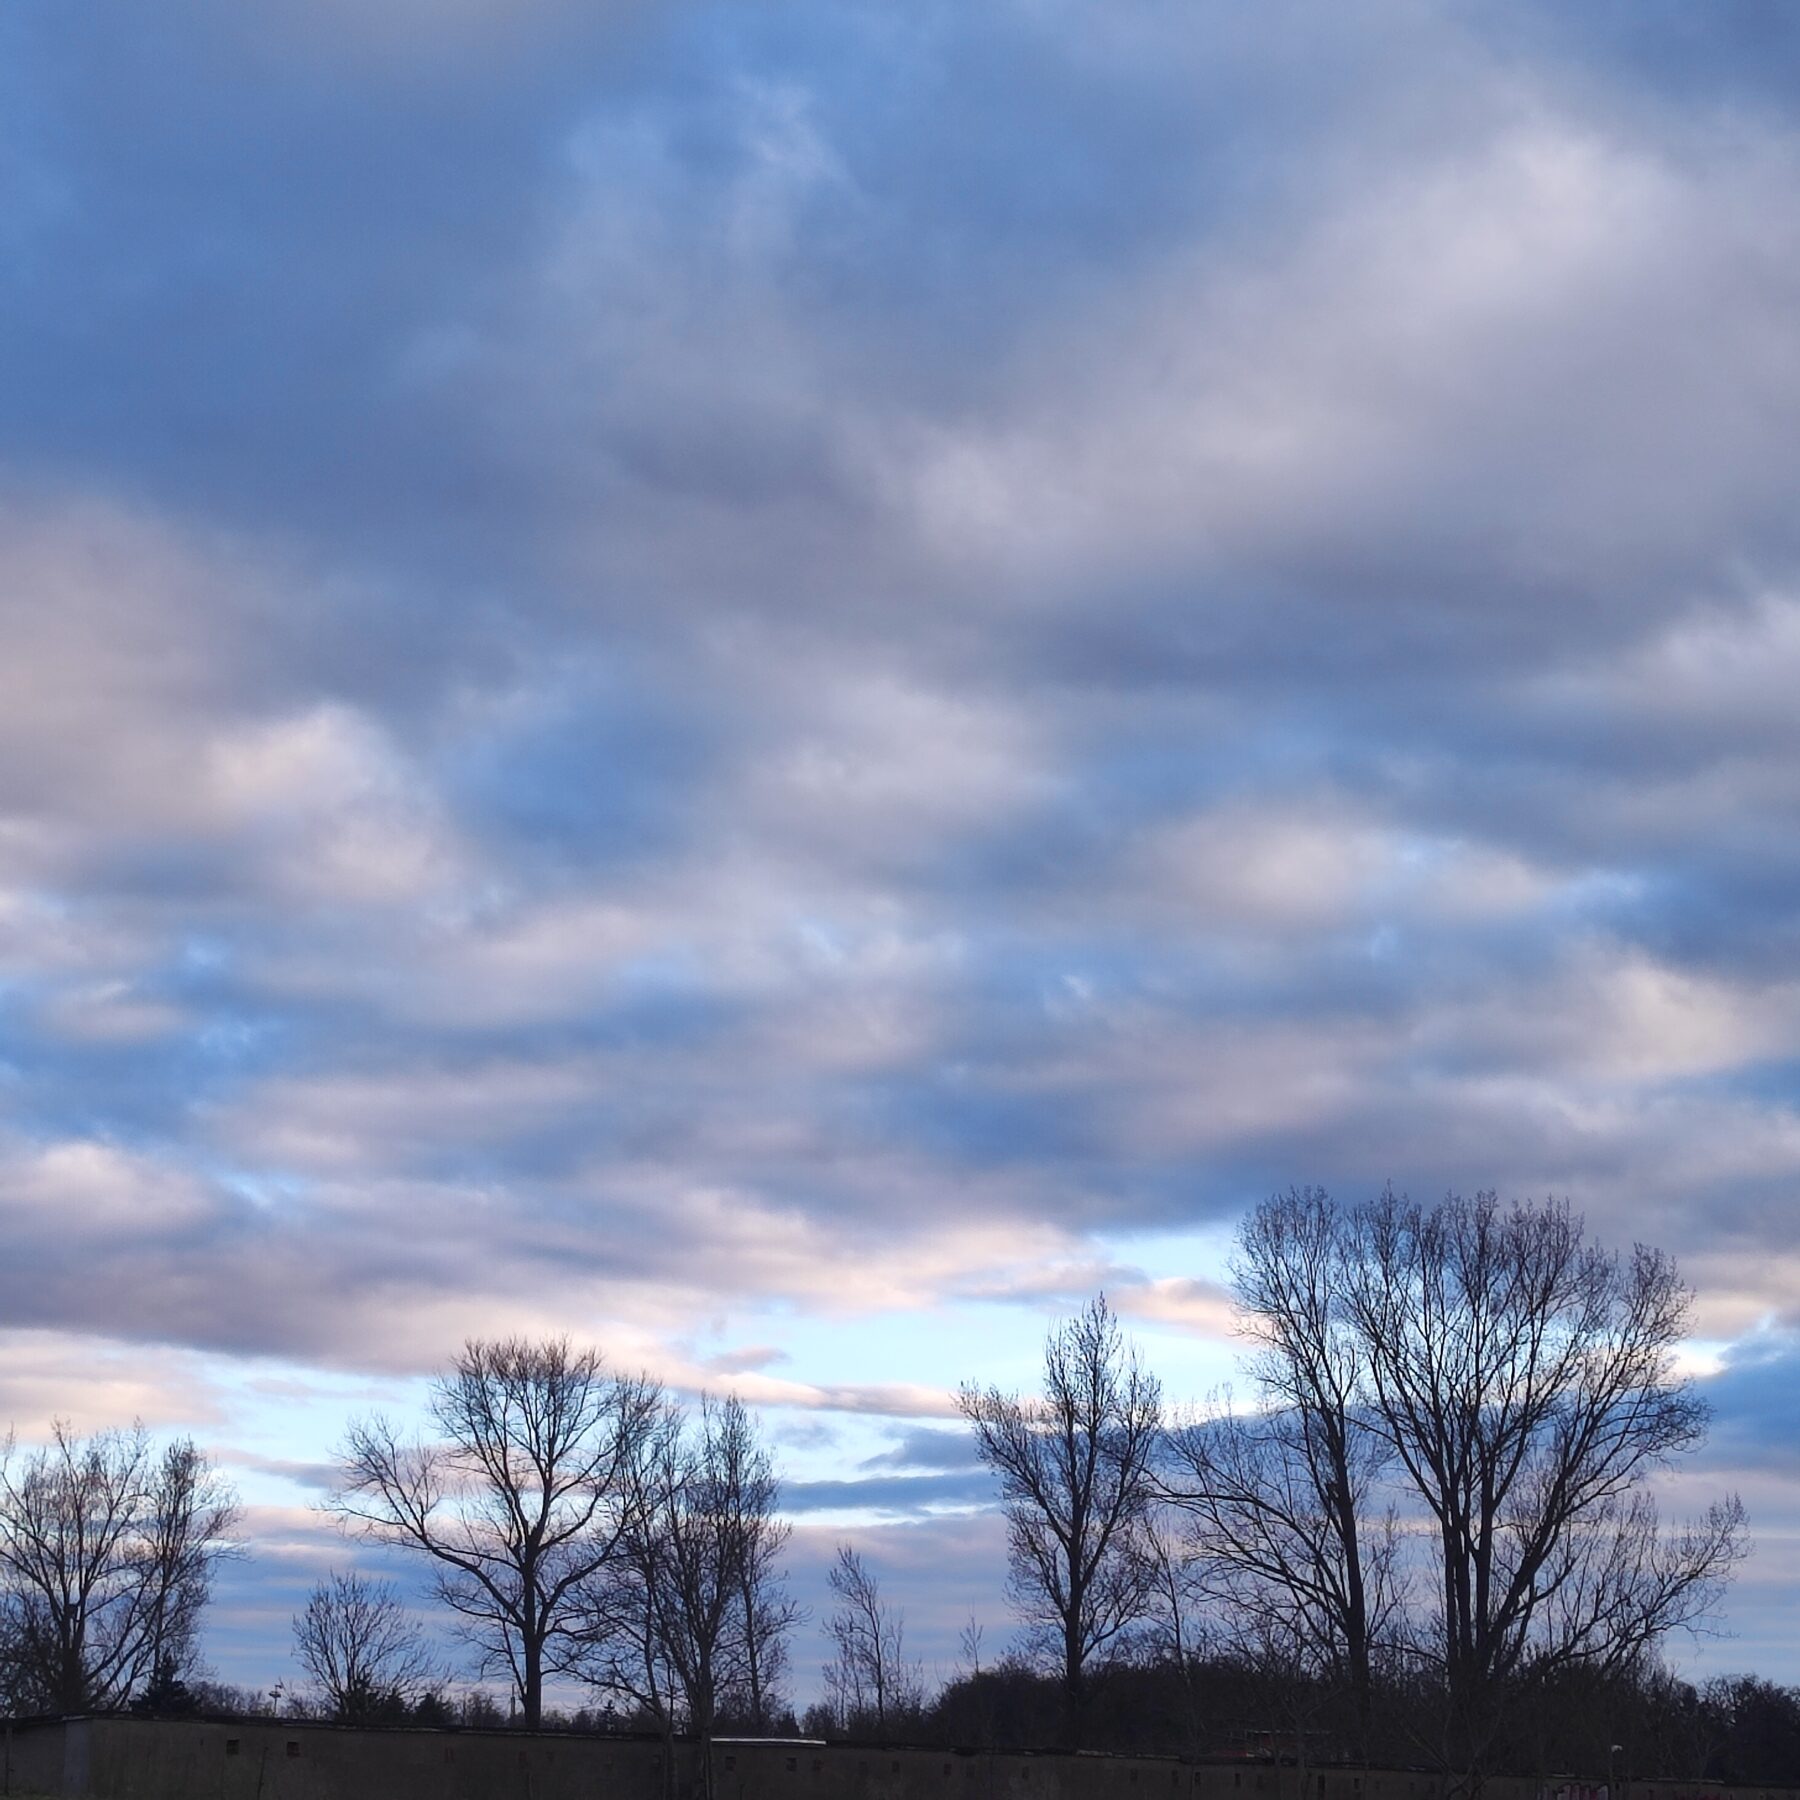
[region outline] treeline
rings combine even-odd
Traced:
[[[794,1718],[780,1486],[753,1419],[735,1398],[690,1404],[565,1342],[471,1342],[431,1390],[423,1430],[367,1418],[350,1428],[332,1509],[353,1534],[418,1555],[473,1672],[507,1681],[507,1718],[542,1725],[547,1685],[592,1696],[579,1724],[694,1734],[783,1732],[1422,1765],[1470,1779],[1498,1769],[1800,1781],[1791,1694],[1753,1681],[1685,1687],[1658,1660],[1671,1632],[1703,1623],[1744,1547],[1742,1510],[1730,1496],[1673,1530],[1659,1521],[1648,1483],[1700,1443],[1706,1409],[1675,1366],[1690,1295],[1660,1252],[1608,1253],[1564,1205],[1501,1205],[1491,1194],[1422,1205],[1392,1194],[1348,1208],[1316,1190],[1293,1190],[1260,1206],[1241,1229],[1232,1277],[1252,1346],[1246,1397],[1175,1415],[1102,1296],[1049,1335],[1037,1393],[967,1385],[959,1401],[1007,1518],[1011,1600],[1019,1630],[1004,1659],[987,1667],[972,1623],[957,1677],[933,1695],[904,1643],[904,1614],[848,1545],[833,1566],[822,1699]],[[199,1704],[194,1629],[216,1561],[233,1550],[234,1500],[189,1443],[157,1456],[141,1434],[61,1434],[0,1478],[0,1671],[15,1710]],[[320,1582],[294,1624],[306,1708],[340,1720],[462,1722],[487,1702],[445,1699],[448,1676],[393,1588],[346,1573]]]
[[[1495,1746],[1494,1769],[1618,1781],[1666,1778],[1752,1786],[1800,1784],[1800,1691],[1742,1675],[1690,1684],[1654,1663],[1608,1678],[1568,1673],[1546,1683]],[[1114,1664],[1096,1684],[1091,1701],[1090,1746],[1093,1750],[1212,1759],[1276,1760],[1303,1765],[1349,1761],[1347,1740],[1356,1723],[1342,1708],[1342,1697],[1312,1684],[1297,1687],[1251,1658],[1225,1650],[1179,1663],[1166,1659]],[[911,1718],[897,1723],[893,1736],[909,1741],[1004,1750],[1036,1747],[1055,1740],[1062,1703],[1057,1678],[1010,1657],[993,1668],[959,1674]],[[1376,1767],[1420,1767],[1418,1744],[1436,1709],[1431,1696],[1396,1688],[1381,1695],[1376,1711],[1382,1723],[1368,1759]],[[842,1733],[833,1720],[816,1711],[802,1722],[822,1737],[874,1734]]]
[[[1495,1767],[1600,1781],[1666,1778],[1738,1786],[1793,1786],[1800,1782],[1800,1691],[1748,1676],[1719,1677],[1696,1686],[1651,1666],[1616,1680],[1563,1679],[1546,1687],[1521,1729],[1499,1746]],[[1106,1752],[1324,1765],[1345,1760],[1328,1693],[1271,1692],[1268,1670],[1227,1652],[1179,1664],[1154,1661],[1112,1665],[1092,1696],[1091,1749]],[[1061,1701],[1057,1679],[1010,1655],[991,1667],[964,1671],[879,1727],[871,1711],[845,1717],[824,1700],[798,1713],[786,1708],[764,1722],[763,1735],[1002,1750],[1038,1749],[1056,1739]],[[139,1704],[164,1716],[341,1718],[322,1693],[306,1688],[260,1692],[200,1680],[175,1692],[172,1705]],[[394,1694],[379,1700],[355,1722],[391,1727],[496,1729],[519,1725],[517,1714],[484,1689],[457,1694],[427,1693],[411,1703]],[[655,1719],[615,1704],[545,1709],[543,1729],[604,1734],[656,1731]],[[1373,1746],[1373,1766],[1417,1766],[1415,1728],[1404,1719],[1408,1697],[1402,1692],[1382,1706],[1392,1732]],[[716,1722],[722,1735],[759,1735],[751,1720],[726,1707]]]

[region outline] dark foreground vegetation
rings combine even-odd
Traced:
[[[1251,1348],[1245,1398],[1174,1413],[1102,1296],[1049,1334],[1037,1393],[966,1385],[959,1403],[1007,1518],[1015,1637],[996,1663],[971,1620],[957,1677],[933,1694],[905,1643],[904,1614],[852,1544],[832,1567],[821,1700],[794,1716],[780,1485],[754,1419],[736,1399],[686,1401],[565,1341],[470,1342],[434,1386],[421,1429],[374,1417],[351,1426],[333,1507],[349,1535],[415,1555],[464,1654],[452,1670],[395,1589],[350,1571],[322,1580],[293,1624],[301,1681],[250,1701],[202,1683],[197,1629],[218,1559],[235,1552],[235,1501],[190,1443],[156,1453],[141,1432],[70,1436],[0,1465],[0,1692],[13,1711],[277,1709],[351,1724],[497,1724],[502,1708],[480,1693],[447,1699],[453,1673],[506,1680],[505,1722],[693,1736],[793,1734],[1000,1749],[1053,1747],[1431,1769],[1473,1788],[1485,1771],[1800,1784],[1800,1707],[1793,1693],[1749,1678],[1687,1686],[1661,1660],[1671,1634],[1703,1627],[1745,1546],[1743,1512],[1730,1495],[1672,1527],[1659,1518],[1651,1486],[1703,1439],[1707,1409],[1673,1363],[1687,1326],[1689,1292],[1657,1251],[1608,1252],[1558,1203],[1504,1206],[1489,1194],[1422,1205],[1391,1194],[1352,1208],[1298,1189],[1260,1206],[1242,1228],[1233,1277]],[[553,1691],[588,1693],[592,1706],[564,1717],[546,1703]]]
[[[1590,1780],[1672,1778],[1776,1786],[1800,1781],[1800,1692],[1741,1676],[1693,1686],[1657,1668],[1641,1675],[1597,1680],[1568,1675],[1546,1685],[1493,1748],[1492,1769],[1529,1774],[1571,1774]],[[1272,1682],[1266,1670],[1224,1657],[1111,1671],[1095,1691],[1090,1742],[1096,1750],[1163,1753],[1200,1760],[1243,1757],[1300,1764],[1355,1762],[1350,1734],[1355,1727],[1338,1697]],[[935,1701],[922,1723],[931,1741],[1014,1749],[1053,1740],[1059,1699],[1055,1682],[1022,1667],[1004,1667],[953,1683]],[[1439,1714],[1441,1695],[1400,1690],[1381,1693],[1367,1763],[1377,1767],[1422,1767],[1419,1746]]]
[[[1695,1780],[1734,1786],[1792,1786],[1800,1782],[1800,1691],[1748,1676],[1721,1677],[1696,1686],[1654,1666],[1637,1675],[1600,1682],[1566,1678],[1538,1694],[1523,1726],[1497,1746],[1496,1769],[1587,1780]],[[1104,1752],[1324,1766],[1353,1760],[1341,1733],[1341,1709],[1328,1693],[1283,1691],[1266,1670],[1219,1655],[1189,1662],[1114,1666],[1094,1689],[1091,1748]],[[1057,1678],[1012,1660],[956,1678],[880,1729],[871,1714],[841,1720],[823,1703],[798,1716],[787,1710],[758,1726],[750,1717],[728,1710],[718,1720],[719,1736],[817,1737],[834,1742],[886,1742],[1000,1751],[1039,1749],[1055,1740],[1062,1695]],[[133,1709],[153,1716],[245,1718],[336,1716],[301,1693],[280,1698],[198,1681]],[[359,1724],[427,1729],[498,1729],[520,1725],[488,1692],[476,1690],[458,1696],[428,1695],[411,1704],[392,1696],[368,1709]],[[1398,1691],[1383,1699],[1384,1728],[1372,1747],[1372,1767],[1416,1767],[1420,1719],[1406,1716],[1410,1696]],[[610,1706],[545,1711],[544,1730],[633,1735],[658,1731],[655,1719]]]

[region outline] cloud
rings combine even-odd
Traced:
[[[1795,1416],[1794,1364],[1798,1348],[1790,1331],[1768,1330],[1748,1335],[1727,1358],[1722,1368],[1698,1385],[1714,1411],[1707,1459],[1735,1470],[1780,1474],[1790,1472],[1796,1456]]]
[[[903,1431],[891,1448],[866,1458],[859,1465],[863,1471],[927,1471],[962,1475],[978,1466],[972,1434],[966,1430],[947,1430],[931,1427],[914,1427]]]
[[[1243,18],[1144,4],[577,7],[462,0],[437,14],[183,0],[157,19],[109,4],[78,42],[51,8],[9,19],[0,70],[0,627],[0,1294],[15,1412],[199,1418],[224,1404],[195,1369],[206,1357],[397,1378],[431,1369],[474,1331],[572,1331],[688,1390],[728,1384],[795,1430],[826,1419],[857,1461],[881,1418],[923,1422],[853,1473],[936,1533],[973,1478],[935,1439],[964,1341],[1023,1383],[1044,1316],[1100,1286],[1168,1344],[1230,1331],[1217,1267],[1136,1269],[1136,1239],[1217,1241],[1250,1200],[1295,1181],[1568,1194],[1609,1242],[1643,1236],[1678,1253],[1716,1339],[1791,1325],[1800,1011],[1793,686],[1800,646],[1795,430],[1792,31],[1677,10],[1278,5]],[[312,1467],[225,1425],[274,1482]]]
[[[17,488],[7,533],[14,634],[5,900],[20,1135],[40,1158],[107,1157],[178,1172],[218,1228],[179,1246],[183,1295],[238,1282],[243,1258],[307,1256],[320,1273],[215,1337],[293,1347],[305,1312],[376,1351],[370,1292],[440,1329],[469,1281],[471,1318],[591,1305],[581,1234],[607,1240],[636,1315],[747,1289],[855,1309],[921,1305],[943,1290],[1020,1292],[1095,1226],[1217,1217],[1292,1174],[1413,1175],[1505,1154],[1509,1179],[1574,1188],[1604,1222],[1647,1169],[1633,1150],[1664,1112],[1752,1126],[1757,1173],[1781,1166],[1784,1111],[1756,1085],[1792,1052],[1792,983],[1718,969],[1727,942],[1780,941],[1781,665],[1788,643],[1775,319],[1789,252],[1760,225],[1793,149],[1777,119],[1730,137],[1675,130],[1661,104],[1554,62],[1504,70],[1486,38],[1439,24],[1415,54],[1464,78],[1465,104],[1408,118],[1379,86],[1362,101],[1347,180],[1271,156],[1265,222],[1224,184],[1151,193],[1098,284],[1082,202],[970,267],[1004,333],[978,359],[912,328],[965,303],[918,272],[905,320],[876,299],[900,262],[894,207],[949,246],[1017,200],[1018,178],[992,142],[962,214],[850,99],[884,38],[854,13],[729,76],[704,8],[668,25],[700,58],[686,88],[652,54],[607,70],[621,105],[561,94],[539,150],[503,170],[542,204],[488,280],[427,256],[398,315],[345,314],[392,363],[378,418],[434,439],[390,480],[495,478],[461,575],[395,522],[375,539],[358,520],[369,472],[346,465],[296,509],[273,461],[259,493],[184,484],[140,451],[142,502],[101,497],[121,464]],[[1004,79],[1021,119],[1092,80],[1108,97],[1081,139],[1101,168],[1147,168],[1170,132],[1167,20],[1117,23],[1090,77],[1058,58],[1047,22],[1021,13],[1002,33],[1040,59]],[[933,112],[932,55],[962,28],[934,10],[900,46],[901,93]],[[1286,98],[1307,72],[1236,36],[1213,51]],[[424,1206],[452,1237],[420,1251],[383,1221]],[[1733,320],[1730,356],[1693,352],[1699,316]],[[139,1302],[112,1316],[161,1334],[173,1309]],[[329,396],[295,437],[324,456]],[[1144,97],[1142,137],[1116,124],[1121,92]],[[529,54],[496,87],[541,92]],[[1258,141],[1238,118],[1205,154]]]
[[[799,1516],[820,1513],[848,1514],[923,1519],[945,1508],[965,1509],[991,1500],[993,1483],[985,1471],[952,1474],[885,1477],[871,1476],[851,1479],[787,1482],[782,1489],[783,1511]]]
[[[179,1350],[121,1344],[71,1331],[9,1327],[0,1339],[0,1441],[10,1431],[21,1444],[43,1442],[59,1419],[83,1435],[140,1421],[152,1430],[217,1426],[226,1416],[215,1389],[195,1365],[194,1359]]]
[[[1114,1285],[1107,1295],[1117,1310],[1127,1318],[1140,1318],[1170,1324],[1205,1337],[1232,1339],[1239,1335],[1239,1322],[1231,1294],[1216,1282],[1192,1278],[1174,1277],[1148,1281],[1137,1287]]]

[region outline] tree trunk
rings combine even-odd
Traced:
[[[701,1800],[711,1800],[714,1792],[713,1750],[714,1710],[710,1689],[711,1683],[710,1673],[703,1673],[700,1684],[702,1691],[696,1695],[691,1708],[693,1715],[691,1722],[695,1738],[699,1762],[698,1785]]]
[[[78,1714],[87,1711],[89,1706],[83,1647],[77,1643],[67,1647],[64,1652],[58,1685],[58,1707],[63,1714]]]
[[[1083,1746],[1085,1720],[1084,1669],[1078,1622],[1072,1617],[1066,1622],[1064,1631],[1063,1734],[1066,1747],[1072,1751],[1079,1751]]]
[[[742,1596],[752,1729],[760,1736],[766,1729],[759,1636],[754,1591],[747,1572],[740,1583]]]
[[[523,1727],[527,1730],[535,1731],[541,1728],[543,1675],[541,1635],[534,1630],[527,1630],[523,1635],[523,1678],[520,1698]]]

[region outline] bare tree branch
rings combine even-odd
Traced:
[[[750,1414],[735,1397],[718,1402],[703,1396],[695,1418],[665,1402],[633,1461],[623,1551],[577,1589],[578,1642],[568,1665],[597,1685],[629,1699],[672,1731],[679,1723],[707,1742],[725,1706],[737,1705],[759,1722],[774,1703],[775,1686],[786,1664],[786,1635],[800,1613],[787,1596],[778,1562],[789,1531],[778,1517],[779,1486]]]
[[[218,1560],[229,1554],[238,1511],[235,1495],[189,1440],[156,1451],[142,1426],[79,1438],[58,1421],[50,1444],[17,1462],[9,1439],[0,1458],[0,1605],[4,1610],[14,1704],[29,1708],[70,1712],[117,1707],[146,1682],[172,1683],[194,1663],[198,1623]]]
[[[886,1732],[893,1724],[916,1715],[923,1702],[923,1671],[918,1663],[907,1658],[904,1647],[904,1613],[884,1602],[877,1579],[851,1545],[841,1545],[826,1578],[837,1604],[824,1627],[837,1652],[824,1671],[828,1696],[841,1729]]]
[[[347,1436],[344,1482],[329,1504],[348,1526],[373,1540],[418,1550],[438,1564],[438,1596],[462,1619],[464,1636],[477,1650],[483,1668],[508,1671],[527,1726],[541,1722],[544,1675],[574,1653],[574,1590],[619,1554],[631,1521],[631,1466],[656,1417],[659,1395],[647,1380],[610,1374],[595,1351],[574,1351],[566,1340],[471,1341],[431,1393],[430,1412],[437,1440],[405,1442],[385,1419],[358,1421]]]
[[[1043,1396],[1029,1400],[991,1388],[963,1387],[958,1402],[974,1430],[979,1457],[999,1476],[1008,1519],[1012,1594],[1025,1616],[1052,1645],[1063,1683],[1065,1739],[1080,1743],[1088,1682],[1093,1666],[1142,1614],[1149,1585],[1145,1566],[1132,1541],[1151,1500],[1150,1464],[1161,1426],[1160,1385],[1128,1346],[1102,1294],[1079,1315],[1052,1333],[1046,1343]]]
[[[1168,1492],[1189,1511],[1219,1594],[1252,1637],[1278,1631],[1320,1670],[1347,1669],[1366,1718],[1371,1665],[1378,1654],[1397,1658],[1444,1697],[1433,1753],[1475,1782],[1511,1706],[1563,1670],[1617,1672],[1671,1631],[1701,1621],[1743,1550],[1743,1511],[1729,1498],[1684,1532],[1664,1534],[1644,1484],[1701,1440],[1707,1412],[1673,1365],[1690,1299],[1668,1258],[1643,1246],[1620,1258],[1587,1241],[1581,1221],[1562,1203],[1504,1206],[1490,1193],[1423,1206],[1392,1194],[1350,1210],[1309,1189],[1272,1199],[1246,1224],[1234,1275],[1253,1336],[1261,1411],[1195,1423],[1174,1434]]]
[[[1228,1395],[1210,1417],[1191,1418],[1170,1435],[1163,1495],[1189,1514],[1209,1589],[1235,1620],[1247,1643],[1285,1642],[1301,1670],[1349,1693],[1365,1745],[1369,1731],[1374,1659],[1395,1605],[1396,1523],[1370,1499],[1391,1453],[1365,1413],[1365,1353],[1343,1317],[1339,1293],[1349,1254],[1342,1217],[1322,1189],[1294,1189],[1259,1206],[1241,1231],[1232,1274],[1247,1333],[1258,1347],[1250,1365],[1259,1404],[1253,1413],[1232,1412]]]
[[[315,1586],[303,1611],[293,1619],[295,1654],[319,1691],[328,1716],[342,1723],[370,1724],[399,1713],[442,1685],[444,1672],[415,1628],[396,1590],[390,1584],[367,1581],[355,1573],[333,1575]]]

